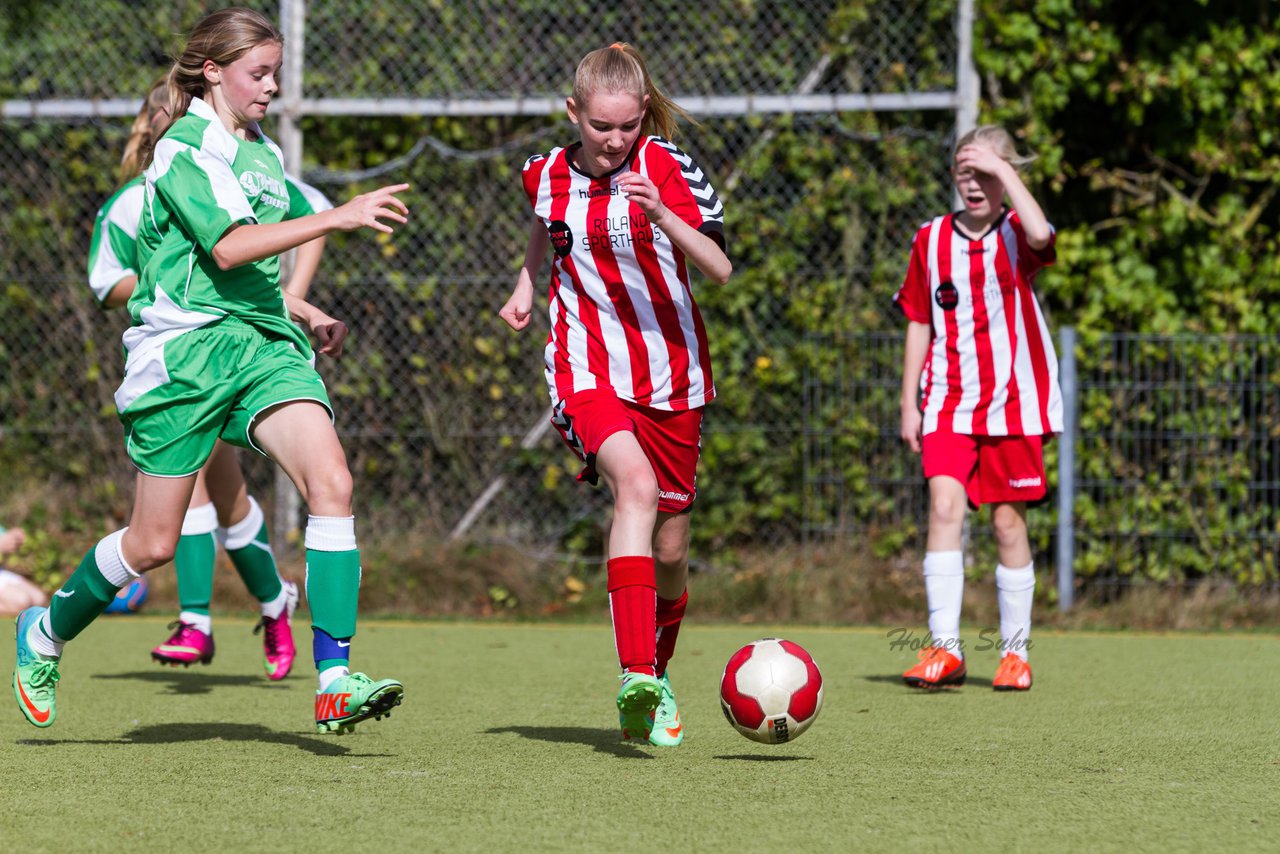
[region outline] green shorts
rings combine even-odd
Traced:
[[[304,354],[290,341],[266,337],[262,332],[230,316],[212,324],[177,336],[157,345],[142,346],[128,357],[124,380],[116,393],[116,402],[127,436],[127,452],[137,468],[149,476],[178,477],[195,474],[208,459],[218,438],[266,454],[252,442],[256,418],[267,409],[285,402],[311,400],[323,405],[332,417],[332,408],[323,381]]]

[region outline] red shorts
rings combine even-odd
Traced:
[[[948,475],[963,484],[970,503],[976,507],[983,504],[1021,502],[1033,504],[1043,499],[1048,491],[1042,453],[1042,438],[1038,436],[978,436],[937,431],[922,437],[922,457],[925,479]]]
[[[605,440],[616,432],[627,431],[634,434],[653,468],[659,488],[658,511],[669,513],[688,512],[696,496],[696,468],[699,457],[702,409],[675,411],[660,410],[621,400],[612,389],[593,389],[575,393],[562,400],[553,411],[552,422],[564,441],[587,464],[578,479],[598,483],[594,457]]]

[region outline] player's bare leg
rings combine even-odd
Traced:
[[[1001,660],[992,684],[994,689],[1000,691],[1028,691],[1033,681],[1028,661],[1029,637],[1035,582],[1034,565],[1029,543],[1025,502],[996,503],[993,507],[993,526],[998,549],[999,564],[996,570],[996,583],[1000,614]]]
[[[658,485],[652,466],[634,434],[622,430],[603,440],[596,456],[596,469],[614,497],[614,513],[609,535],[607,573],[615,640],[623,674],[616,700],[623,739],[648,739],[652,725],[652,714],[661,701],[661,684],[656,675],[656,571],[653,553],[654,532],[658,516]]]
[[[296,401],[277,406],[258,418],[253,434],[254,441],[286,471],[306,502],[310,513],[305,536],[307,574],[306,589],[313,620],[313,651],[319,677],[314,719],[319,732],[350,732],[356,724],[371,717],[380,718],[401,702],[404,685],[392,679],[374,681],[362,673],[349,672],[350,641],[355,634],[361,569],[352,510],[352,480],[345,455],[327,410],[313,401]]]
[[[929,631],[933,642],[919,652],[919,663],[902,674],[904,682],[910,686],[930,689],[962,685],[967,677],[959,635],[959,625],[964,583],[962,544],[963,523],[967,507],[967,498],[963,484],[954,478],[944,475],[929,478],[930,512],[924,571],[929,614]]]
[[[676,746],[682,742],[684,734],[683,726],[667,669],[667,665],[674,653],[679,630],[686,609],[691,513],[660,513],[653,540],[656,575],[657,602],[656,625],[656,671],[662,686],[662,698],[654,712],[649,738],[651,743],[662,746]]]
[[[261,619],[253,631],[263,635],[263,667],[269,679],[282,680],[291,672],[296,653],[291,627],[291,619],[299,600],[298,587],[280,576],[270,543],[268,525],[261,507],[248,493],[237,450],[228,444],[219,442],[206,468],[208,493],[215,509],[222,542],[237,572],[248,590],[259,602]]]

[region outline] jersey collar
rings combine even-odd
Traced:
[[[581,148],[581,142],[574,142],[565,148],[565,160],[570,170],[577,174],[592,180],[605,180],[624,171],[628,170],[637,150],[644,138],[642,135],[637,140],[621,165],[610,172],[597,176],[593,176],[581,170],[574,165],[574,156]]]
[[[994,232],[1000,228],[1010,213],[1010,209],[1006,206],[1002,206],[1002,210],[996,219],[988,227],[982,235],[976,238],[970,237],[965,231],[961,230],[958,224],[958,220],[962,213],[962,211],[955,212],[951,215],[952,219],[952,229],[963,238],[973,241],[980,241],[984,240]]]

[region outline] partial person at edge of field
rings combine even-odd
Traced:
[[[1048,490],[1041,443],[1062,431],[1062,403],[1053,341],[1031,285],[1040,269],[1055,262],[1055,232],[1017,170],[1031,158],[1019,157],[1010,134],[996,126],[982,126],[960,137],[954,149],[952,174],[964,209],[929,220],[915,234],[906,277],[894,300],[907,319],[901,401],[901,438],[921,457],[931,499],[924,570],[931,642],[902,678],[912,687],[933,688],[964,684],[967,670],[959,629],[964,580],[962,535],[967,506],[990,504],[999,561],[995,573],[1000,615],[1000,661],[992,682],[995,690],[1028,690],[1033,682],[1028,657],[1035,578],[1025,509],[1043,500]]]
[[[26,532],[21,528],[6,529],[0,525],[0,617],[14,617],[26,608],[46,605],[49,597],[42,589],[22,575],[3,566],[3,558],[17,552],[26,543]]]

